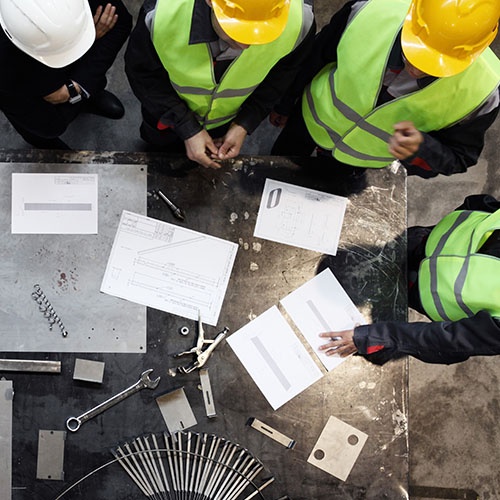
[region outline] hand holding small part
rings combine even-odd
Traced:
[[[420,146],[423,142],[424,138],[421,132],[416,128],[412,122],[408,121],[403,121],[393,125],[394,133],[389,140],[389,151],[396,159],[403,160],[417,153]]]

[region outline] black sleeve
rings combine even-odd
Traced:
[[[160,119],[164,125],[171,126],[182,140],[186,140],[202,130],[201,126],[193,113],[172,87],[168,73],[163,66],[158,56],[151,40],[151,35],[145,23],[145,9],[141,8],[136,25],[131,34],[125,54],[125,71],[133,92],[141,103],[143,115],[152,127],[156,125]]]
[[[462,204],[454,210],[474,210],[492,213],[500,209],[500,201],[496,200],[493,196],[486,194],[476,194],[467,196]]]
[[[82,57],[68,68],[68,77],[80,84],[85,90],[91,94],[104,88],[106,84],[105,75],[108,70],[116,59],[117,55],[130,33],[132,25],[132,17],[121,0],[110,0],[110,3],[115,6],[118,17],[116,25],[100,39],[96,40],[88,52]],[[105,6],[107,2],[100,0],[88,0],[93,14],[99,5]]]
[[[315,36],[315,40],[309,53],[295,79],[281,99],[275,106],[275,110],[282,115],[288,116],[294,104],[302,95],[304,88],[325,65],[337,61],[337,48],[348,21],[352,5],[357,2],[355,0],[347,3],[338,11],[334,14],[329,23]]]
[[[499,112],[498,107],[488,113],[475,118],[441,130],[424,134],[424,141],[417,154],[401,162],[406,167],[408,175],[416,175],[426,178],[434,177],[439,174],[450,175],[466,171],[468,167],[476,164],[484,146],[484,138],[486,131],[494,122]]]
[[[262,82],[243,103],[234,122],[243,127],[250,134],[254,131],[264,118],[269,114],[273,107],[285,93],[300,70],[305,59],[309,56],[312,46],[316,29],[315,21],[311,27],[305,38],[295,49],[280,60],[270,71],[266,77]]]
[[[382,364],[390,360],[409,355],[428,363],[450,364],[463,361],[474,355],[493,355],[500,354],[500,319],[494,318],[486,311],[480,311],[475,316],[452,322],[416,322],[412,323],[396,322],[383,322],[356,327],[354,331],[354,342],[360,354],[376,364]]]

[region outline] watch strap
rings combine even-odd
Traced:
[[[68,90],[70,96],[69,99],[69,103],[73,104],[80,101],[82,98],[81,94],[78,92],[73,82],[74,81],[68,80],[65,84]]]

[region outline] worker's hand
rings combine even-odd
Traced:
[[[242,126],[232,123],[227,132],[223,138],[216,139],[215,143],[218,148],[216,156],[212,156],[212,158],[222,160],[235,158],[239,153],[247,134],[247,132]]]
[[[184,141],[186,149],[187,156],[190,160],[194,161],[207,168],[212,168],[217,169],[221,166],[210,158],[216,158],[218,151],[212,139],[206,130],[203,130],[190,138]]]
[[[424,139],[422,133],[416,129],[413,123],[409,121],[404,121],[392,125],[395,131],[389,142],[389,151],[396,159],[403,160],[417,153],[418,150]]]
[[[63,85],[62,87],[50,94],[44,97],[43,99],[51,104],[57,105],[58,104],[62,104],[68,102],[70,95],[67,86]],[[81,94],[81,89],[79,85],[75,82],[73,82],[76,90]]]
[[[288,118],[288,116],[280,114],[274,111],[272,111],[269,116],[269,120],[272,125],[276,127],[282,128],[286,125]]]
[[[116,13],[116,7],[109,3],[103,8],[101,5],[97,7],[96,11],[94,15],[94,21],[96,33],[96,40],[102,37],[108,33],[115,26],[118,19],[118,15]]]
[[[357,352],[357,348],[354,343],[353,338],[354,334],[354,330],[343,330],[345,331],[331,332],[327,332],[319,334],[320,337],[329,339],[329,342],[320,346],[319,350],[323,352],[328,356],[332,356],[337,354],[344,357]]]

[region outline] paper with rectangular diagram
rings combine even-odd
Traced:
[[[352,329],[357,324],[364,324],[365,320],[329,268],[325,270],[284,298],[280,301],[290,317],[304,336],[327,370],[331,370],[347,359],[336,356],[327,356],[323,351],[319,351],[319,346],[326,343],[328,339],[319,337],[319,333]]]
[[[98,177],[96,173],[66,173],[12,173],[12,216],[11,229],[13,234],[98,234]]]
[[[307,388],[323,376],[313,357],[312,357],[276,306],[268,310],[230,336],[227,341],[235,353],[268,401],[275,410]],[[287,312],[327,370],[331,370],[347,359],[336,356],[329,357],[318,351],[318,347],[327,341],[318,336],[320,332],[342,330],[354,327],[355,323],[364,323],[364,319],[330,270],[326,269],[286,297],[281,301]]]
[[[254,236],[277,242],[331,255],[336,255],[339,239],[347,202],[347,198],[342,197],[299,186],[293,185],[270,179],[266,179],[254,232]]]
[[[216,326],[236,255],[238,244],[134,213],[123,211],[101,286],[102,292],[187,318],[197,320],[199,310],[203,323]]]
[[[275,410],[321,378],[322,373],[277,308],[275,305],[230,336],[227,341],[246,369],[268,401]]]

